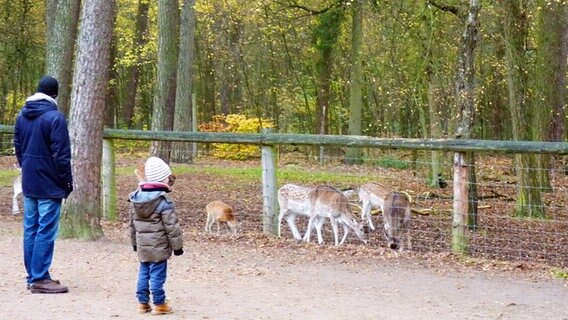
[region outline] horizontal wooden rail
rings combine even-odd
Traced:
[[[413,139],[391,138],[380,138],[364,136],[336,135],[264,133],[222,133],[200,132],[182,132],[134,130],[104,129],[104,138],[109,139],[192,142],[211,143],[249,144],[258,145],[313,145],[318,146],[325,145],[370,148],[416,150],[430,150],[460,152],[487,152],[510,153],[532,153],[568,155],[568,143],[561,142],[520,141],[498,140],[451,139]],[[0,133],[13,133],[13,126],[7,125],[0,125]]]

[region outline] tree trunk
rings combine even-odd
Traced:
[[[316,114],[318,127],[315,131],[320,134],[326,134],[328,125],[327,123],[329,111],[330,95],[330,91],[331,63],[332,65],[331,59],[332,53],[330,49],[325,49],[322,53],[319,70],[319,76],[318,74],[319,82],[317,98],[318,106]],[[324,156],[324,147],[321,145],[318,158],[322,163]]]
[[[542,9],[539,21],[539,34],[538,57],[540,58],[537,62],[539,75],[538,78],[541,85],[540,90],[540,105],[534,107],[541,109],[543,108],[551,110],[551,120],[543,122],[549,124],[546,139],[548,141],[563,141],[565,133],[565,113],[567,92],[566,81],[566,77],[568,50],[568,2],[548,1],[541,0],[539,5]],[[543,115],[548,113],[541,112]]]
[[[479,0],[470,0],[469,9],[464,17],[466,27],[462,36],[462,43],[459,51],[457,76],[456,85],[456,104],[459,110],[458,116],[459,122],[456,137],[468,139],[472,136],[476,106],[475,105],[475,70],[474,66],[475,56],[475,49],[477,45],[477,37],[479,26],[479,22],[478,17],[481,5]],[[466,155],[468,192],[467,198],[468,200],[468,218],[466,222],[470,229],[475,229],[478,223],[477,220],[478,205],[474,155],[470,154]]]
[[[101,169],[105,94],[107,86],[110,48],[112,35],[115,5],[115,0],[87,0],[82,9],[82,19],[81,28],[78,40],[78,49],[73,80],[72,103],[70,110],[70,134],[72,145],[72,158],[75,192],[71,193],[65,204],[62,216],[61,231],[61,236],[90,240],[99,238],[104,234],[100,225],[101,209]]]
[[[224,21],[230,18],[226,12],[222,2],[215,0],[214,5],[216,12],[224,12],[221,18],[215,20],[213,27],[215,35],[214,34],[213,53],[211,57],[217,58],[212,60],[214,69],[215,81],[218,92],[215,92],[215,96],[218,97],[220,114],[227,115],[230,113],[230,86],[232,85],[229,81],[229,76],[230,68],[228,60],[228,56],[226,43],[228,42],[228,33],[226,25],[230,25]]]
[[[119,76],[115,68],[117,56],[116,40],[111,42],[110,56],[109,61],[110,61],[108,81],[107,82],[107,90],[105,100],[105,107],[104,126],[110,128],[116,128],[117,116],[118,111],[119,107],[119,100],[117,84]]]
[[[528,31],[526,5],[526,1],[508,0],[503,2],[503,8],[505,12],[504,27],[504,39],[506,43],[507,82],[509,93],[509,102],[514,140],[523,140],[528,141],[532,139],[531,120],[531,115],[528,109],[527,98],[527,81],[525,51]],[[545,215],[541,196],[540,185],[537,167],[536,154],[517,154],[516,159],[516,168],[518,191],[517,206],[515,212],[515,216],[541,217]]]
[[[538,50],[534,80],[536,95],[532,101],[534,110],[550,110],[550,112],[537,112],[540,130],[535,130],[535,141],[563,141],[565,126],[564,122],[566,97],[566,68],[568,32],[568,11],[567,13],[568,3],[552,2],[540,0],[538,7],[541,8],[538,14],[537,34]],[[540,184],[543,191],[552,191],[549,172],[552,167],[552,155],[539,155],[538,160],[540,171]]]
[[[146,46],[147,40],[146,33],[147,33],[149,1],[138,0],[138,10],[136,18],[136,23],[135,38],[134,42],[135,48],[136,63],[128,67],[125,73],[126,81],[127,83],[125,87],[122,101],[121,116],[121,123],[127,128],[131,129],[135,106],[136,104],[136,96],[138,91],[138,87],[140,75],[140,71],[142,60],[142,49]]]
[[[159,131],[169,131],[173,130],[173,122],[175,109],[176,87],[176,78],[178,54],[179,16],[178,2],[175,0],[158,0],[158,49],[157,76],[152,117],[152,130]],[[153,141],[151,149],[151,154],[161,158],[169,164],[170,161],[171,142],[159,141]]]
[[[235,113],[240,113],[243,107],[243,77],[238,66],[243,64],[241,57],[240,44],[244,29],[241,19],[234,17],[230,20],[229,45],[228,51],[229,55],[228,81],[230,113],[237,114]],[[254,94],[250,96],[254,101]]]
[[[57,7],[59,0],[45,0],[45,9],[46,17],[45,15],[46,27],[46,39],[52,39],[54,35],[55,18],[56,16],[57,11]]]
[[[48,23],[48,35],[46,43],[46,72],[58,80],[59,84],[59,93],[57,98],[59,110],[63,113],[69,115],[69,99],[71,92],[71,82],[73,74],[73,61],[75,50],[75,45],[81,4],[81,0],[59,0],[57,1],[49,1],[53,4],[48,5],[47,15],[52,15],[53,5],[56,2],[55,16],[49,18],[54,20]]]
[[[320,59],[318,65],[317,100],[318,106],[316,113],[317,125],[315,132],[322,134],[328,133],[328,117],[330,106],[331,84],[333,61],[333,52],[338,40],[341,23],[343,17],[341,9],[332,9],[320,15],[318,24],[315,31],[315,46],[320,55]],[[323,162],[324,146],[320,147],[319,160]]]
[[[216,104],[217,98],[216,93],[217,89],[216,84],[215,63],[213,59],[215,48],[210,42],[207,47],[202,51],[204,51],[201,68],[201,78],[204,79],[201,83],[202,101],[204,101],[200,104],[202,107],[203,121],[207,122],[212,120],[214,115],[216,114]]]
[[[352,20],[351,63],[350,101],[349,135],[361,135],[362,109],[363,102],[362,97],[363,75],[361,55],[363,36],[363,23],[362,0],[355,0],[352,5]],[[362,148],[348,148],[345,161],[349,164],[358,164],[362,163]]]
[[[195,0],[185,0],[182,7],[180,29],[180,42],[177,77],[176,101],[174,127],[174,131],[192,131],[192,108],[197,107],[192,105],[193,81],[194,42],[195,26]],[[192,143],[177,142],[173,143],[172,158],[172,162],[187,163],[192,162]]]
[[[437,139],[442,137],[443,133],[439,110],[441,109],[443,89],[441,89],[434,75],[429,72],[430,74],[428,82],[428,104],[429,118],[430,120],[428,130],[429,128],[429,138]],[[442,176],[441,165],[444,153],[439,151],[431,151],[431,160],[429,181],[428,185],[432,187],[438,188],[440,187],[439,178]]]
[[[462,35],[458,56],[458,61],[455,85],[456,103],[458,119],[458,124],[455,137],[467,139],[471,138],[475,113],[475,71],[474,67],[475,55],[475,49],[477,45],[478,23],[478,17],[480,9],[480,0],[470,0],[469,8],[466,14],[460,15],[460,19],[465,22],[465,29]],[[453,221],[454,229],[452,243],[452,250],[463,253],[468,247],[468,242],[465,233],[468,227],[477,226],[477,194],[475,182],[475,167],[473,154],[456,153],[454,164],[454,191],[459,193],[454,197],[454,206]]]

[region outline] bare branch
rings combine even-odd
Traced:
[[[426,4],[431,5],[440,10],[452,13],[456,15],[460,15],[460,11],[458,7],[442,4],[432,0],[428,0]]]
[[[296,9],[301,10],[307,13],[307,16],[312,16],[321,14],[325,13],[330,10],[343,4],[344,0],[339,0],[331,2],[331,4],[325,8],[319,9],[312,8],[305,5],[301,4],[294,0],[295,1],[291,1],[285,2],[277,1],[277,4],[278,3],[284,7],[287,7],[291,9]]]

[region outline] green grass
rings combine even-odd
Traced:
[[[333,185],[342,186],[346,185],[348,186],[352,185],[355,179],[359,183],[371,182],[372,181],[371,177],[363,176],[355,176],[352,174],[345,174],[334,172],[323,171],[317,170],[317,171],[300,168],[288,168],[284,169],[278,170],[278,181],[293,181],[304,184],[316,184],[333,183]]]
[[[564,279],[568,279],[568,272],[566,271],[559,270],[555,270],[554,273],[557,278]]]
[[[366,163],[388,169],[390,168],[395,169],[408,169],[411,165],[409,161],[401,160],[395,157],[389,156],[385,156],[380,158],[367,161],[366,162]]]
[[[332,183],[337,186],[352,185],[355,179],[359,183],[369,182],[373,181],[372,177],[362,176],[355,176],[352,174],[345,174],[319,170],[305,169],[307,168],[295,167],[277,168],[277,177],[278,181],[292,181],[303,184],[317,184]],[[262,169],[260,166],[256,167],[243,167],[199,166],[173,165],[172,168],[175,174],[205,174],[227,178],[244,182],[258,182],[262,175]],[[135,167],[121,167],[116,170],[116,175],[132,175]]]
[[[173,165],[172,170],[177,174],[182,174],[203,173],[215,176],[219,176],[242,180],[249,181],[253,181],[258,180],[262,173],[260,166],[258,168],[252,167],[224,167],[208,166],[204,167],[190,166],[179,166]]]
[[[0,185],[6,187],[11,187],[13,183],[14,178],[18,177],[19,171],[15,169],[13,170],[0,170]]]
[[[326,171],[319,169],[316,170],[308,169],[298,166],[277,167],[277,178],[279,182],[292,181],[296,183],[312,185],[328,183],[332,183],[337,186],[348,186],[352,185],[354,181],[361,183],[371,182],[375,179],[364,175],[358,176],[351,174]],[[258,182],[262,175],[262,169],[260,165],[257,167],[240,167],[232,166],[228,167],[216,166],[199,166],[175,165],[171,166],[175,174],[207,174],[220,177],[229,178],[243,182]],[[12,181],[18,174],[18,170],[0,170],[0,185],[7,187],[12,185]],[[132,175],[136,166],[128,166],[126,167],[117,167],[115,171],[115,175],[122,176]]]

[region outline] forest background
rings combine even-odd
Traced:
[[[0,0],[0,95],[0,116],[3,124],[12,124],[25,98],[33,92],[40,76],[48,73],[60,80],[59,108],[69,117],[72,144],[86,147],[73,149],[73,167],[77,188],[90,191],[71,196],[67,204],[66,225],[76,227],[78,237],[97,238],[101,228],[86,230],[80,226],[99,223],[101,188],[91,182],[100,180],[102,128],[191,131],[194,119],[202,131],[236,130],[223,121],[233,114],[258,121],[253,130],[272,125],[277,132],[363,135],[380,137],[439,138],[449,137],[504,140],[566,141],[566,82],[568,46],[568,2],[563,0],[443,1],[315,0],[248,1],[108,0],[34,0],[16,1]],[[156,142],[152,144],[151,153],[172,161],[191,162],[191,154],[187,145]],[[537,166],[537,158],[519,157],[516,161],[525,169]],[[546,184],[532,181],[525,170],[520,170],[520,185]],[[350,150],[349,159],[360,160],[362,150]]]

